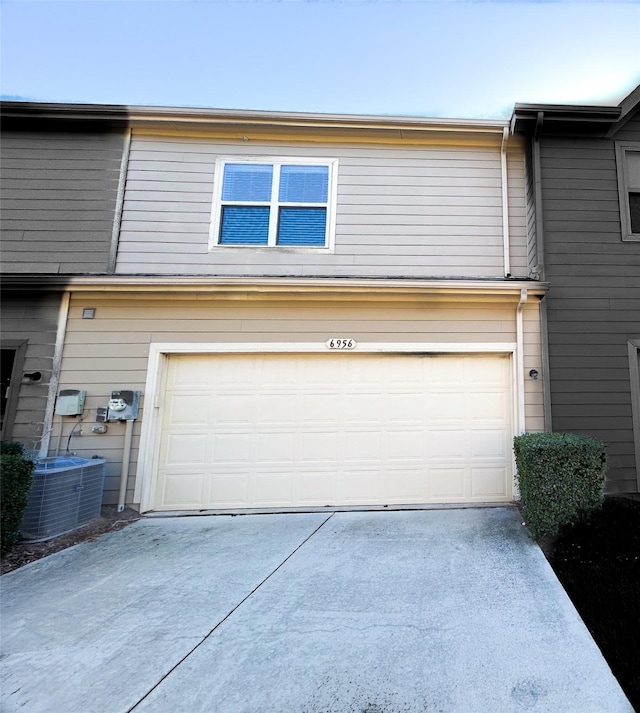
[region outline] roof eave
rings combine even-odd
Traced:
[[[218,109],[132,106],[118,105],[3,101],[0,105],[0,113],[3,118],[61,121],[113,121],[135,126],[149,125],[194,126],[203,127],[222,124],[302,127],[324,129],[398,129],[482,133],[501,133],[510,123],[506,120],[452,119],[409,116],[366,115]]]

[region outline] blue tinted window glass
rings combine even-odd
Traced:
[[[222,213],[220,240],[221,245],[267,245],[268,241],[269,217],[270,209],[265,207],[223,206]]]
[[[314,166],[282,165],[281,170],[279,192],[279,202],[327,203],[328,195],[328,166]]]
[[[326,208],[290,208],[284,207],[280,209],[277,244],[283,246],[316,246],[324,247],[326,232]]]
[[[273,168],[271,165],[253,164],[225,164],[224,169],[224,174],[222,194],[222,199],[232,201],[253,201],[268,202],[271,198],[271,192]]]

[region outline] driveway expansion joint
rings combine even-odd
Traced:
[[[201,647],[225,621],[226,621],[247,601],[302,548],[310,539],[314,537],[325,524],[334,516],[335,512],[331,512],[326,519],[325,519],[276,567],[251,591],[234,607],[186,654],[161,677],[134,705],[127,709],[126,713],[131,713],[147,698],[180,666]]]

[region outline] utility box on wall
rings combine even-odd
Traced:
[[[107,421],[121,421],[136,420],[138,416],[139,404],[141,392],[129,390],[119,390],[117,391],[112,391],[109,399],[107,417]]]
[[[55,411],[57,415],[73,416],[82,415],[84,408],[86,397],[86,390],[70,389],[62,389],[59,394],[56,402]]]

